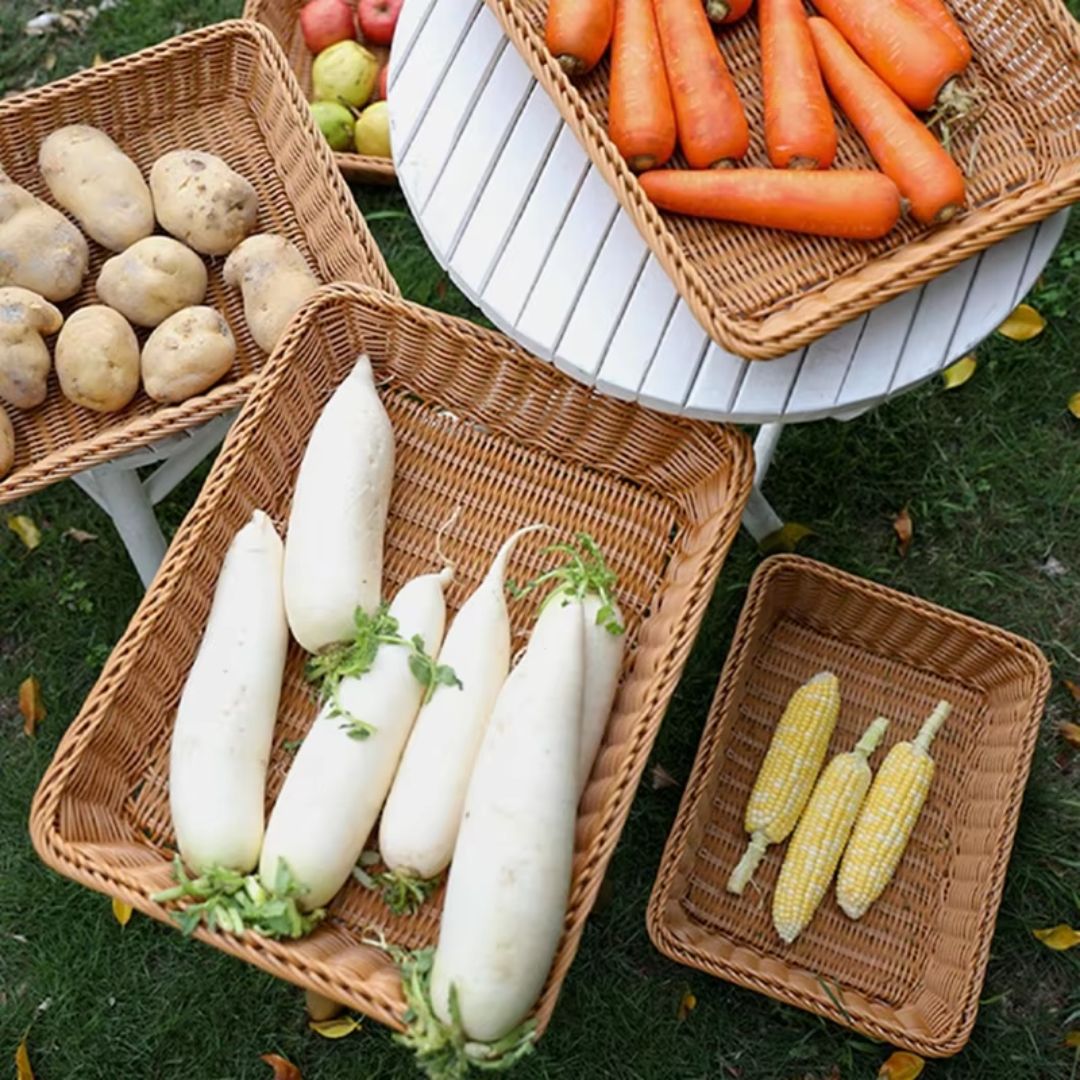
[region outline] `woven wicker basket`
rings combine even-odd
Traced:
[[[800,557],[779,555],[764,562],[751,585],[649,906],[648,931],[660,951],[677,960],[926,1056],[950,1056],[963,1046],[971,1033],[1025,782],[1050,681],[1046,660],[1034,645],[1011,634]],[[831,670],[840,678],[842,707],[829,755],[849,748],[877,714],[891,719],[885,746],[912,737],[939,698],[950,700],[955,709],[932,746],[936,770],[930,794],[893,881],[861,921],[851,921],[839,910],[831,888],[813,920],[792,946],[784,946],[771,924],[771,898],[785,847],[772,847],[743,897],[726,892],[727,877],[744,848],[743,811],[777,719],[793,689],[820,670]]]
[[[88,123],[107,131],[147,174],[155,158],[170,148],[189,147],[217,153],[254,184],[259,196],[258,230],[278,233],[295,242],[324,281],[355,280],[394,292],[398,290],[313,120],[282,53],[266,30],[248,21],[235,20],[181,36],[163,44],[0,102],[0,168],[36,195],[52,202],[37,166],[38,146],[50,131],[64,124]],[[114,414],[98,414],[70,403],[52,377],[46,402],[34,411],[7,410],[16,429],[16,458],[13,472],[0,481],[0,505],[72,474],[199,423],[240,404],[266,359],[247,331],[239,291],[223,285],[220,259],[211,259],[206,303],[224,312],[237,339],[238,353],[231,373],[210,390],[175,406],[161,406],[140,392],[127,408]],[[90,267],[80,294],[60,306],[66,315],[82,304],[95,302],[94,283],[103,260],[111,254],[92,242]]]
[[[1060,0],[948,0],[972,45],[975,59],[962,81],[985,98],[987,107],[976,128],[958,138],[953,149],[968,176],[969,208],[947,227],[928,231],[907,218],[883,240],[865,243],[798,235],[657,212],[607,136],[608,59],[584,79],[571,82],[549,55],[542,32],[549,0],[486,0],[595,163],[704,328],[730,352],[752,359],[772,359],[803,345],[902,292],[924,282],[1002,238],[1080,198],[1080,29]],[[747,112],[752,136],[747,165],[769,165],[764,151],[759,38],[755,13],[718,35]],[[838,167],[875,167],[862,141],[839,115]]]
[[[311,69],[313,57],[303,38],[299,21],[299,13],[306,0],[246,0],[243,16],[260,23],[270,30],[285,52],[289,63],[307,97],[311,96]],[[342,173],[350,180],[382,184],[396,184],[396,173],[391,159],[353,153],[335,152],[333,157]],[[376,46],[368,46],[384,63],[388,58],[390,49]]]
[[[205,624],[219,567],[231,536],[258,506],[280,523],[287,518],[296,471],[314,421],[361,348],[371,355],[398,441],[387,550],[386,591],[392,594],[408,577],[436,566],[436,540],[457,569],[447,600],[454,611],[478,583],[502,539],[517,526],[537,520],[594,534],[619,576],[618,597],[627,619],[628,647],[623,680],[602,748],[581,804],[572,892],[563,940],[539,1006],[540,1023],[548,1021],[658,729],[738,524],[753,476],[748,441],[732,428],[665,417],[593,394],[518,349],[501,336],[360,286],[328,285],[297,316],[251,396],[147,595],[76,720],[71,724],[34,799],[30,832],[41,858],[63,873],[164,921],[168,914],[149,897],[167,883],[171,831],[166,790],[168,745],[176,705]],[[413,918],[394,918],[372,894],[352,883],[331,904],[329,920],[304,941],[285,943],[199,931],[202,940],[397,1027],[402,1004],[396,972],[384,954],[360,943],[363,931],[380,926],[390,941],[411,948],[436,939],[439,897]],[[295,644],[290,652],[271,762],[268,799],[275,797],[290,760],[280,741],[303,735],[316,711],[302,677],[302,654]],[[516,549],[514,573],[524,577],[547,563],[531,536]],[[527,625],[532,605],[522,600],[511,605],[515,634]]]

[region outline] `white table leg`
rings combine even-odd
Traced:
[[[185,445],[170,455],[145,481],[146,493],[152,505],[156,505],[170,493],[224,438],[236,414],[231,412],[209,421],[200,428],[190,433],[190,438]]]
[[[779,422],[762,424],[754,441],[755,463],[754,485],[743,514],[742,524],[758,544],[783,527],[784,523],[762,494],[761,488],[766,476],[775,450],[785,425]]]

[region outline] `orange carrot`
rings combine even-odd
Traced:
[[[743,223],[817,235],[867,240],[883,237],[896,223],[900,214],[900,196],[894,183],[882,174],[872,170],[822,171],[750,168],[726,170],[656,170],[639,177],[645,193],[659,208],[677,213]]]
[[[913,216],[923,224],[943,223],[954,216],[965,201],[965,182],[960,169],[936,138],[893,91],[864,63],[836,29],[824,19],[812,17],[809,21],[811,34],[824,77],[831,93],[861,136],[883,172],[895,182],[901,193],[910,203]]]
[[[753,0],[704,0],[705,9],[710,21],[716,24],[731,24],[744,17],[752,6]]]
[[[612,45],[608,128],[610,137],[631,168],[636,172],[662,165],[672,156],[676,141],[675,117],[659,42],[652,0],[616,0],[614,31]]]
[[[867,63],[913,110],[927,110],[933,107],[945,86],[967,66],[967,59],[950,37],[902,0],[814,0],[814,5],[840,32]]]
[[[759,0],[765,144],[770,162],[777,168],[828,168],[837,149],[837,136],[831,107],[822,79],[801,0]]]
[[[695,168],[707,168],[725,164],[744,156],[749,146],[748,124],[735,86],[720,51],[701,0],[653,0],[664,62],[675,112],[679,144],[688,163]]]
[[[970,46],[962,30],[942,0],[905,0],[905,3],[946,34],[954,43],[963,55],[965,65],[970,62],[972,55]]]
[[[545,30],[545,38],[548,49],[569,76],[579,76],[591,70],[601,59],[611,40],[614,21],[614,0],[549,0]]]

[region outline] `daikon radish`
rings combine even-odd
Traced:
[[[466,789],[483,734],[510,667],[511,635],[504,584],[507,561],[518,539],[545,526],[534,525],[515,532],[502,544],[482,582],[461,607],[448,631],[439,654],[439,663],[451,667],[461,680],[462,689],[438,694],[422,707],[407,744],[380,820],[379,852],[390,873],[375,876],[375,881],[383,886],[383,894],[395,912],[413,907],[431,891],[432,881],[449,865],[461,818]]]
[[[431,999],[438,1018],[446,1025],[460,1024],[468,1038],[491,1043],[506,1037],[533,1007],[551,966],[562,930],[570,886],[574,843],[585,656],[582,608],[577,602],[553,607],[551,615],[535,628],[524,654],[503,685],[481,746],[467,792],[463,817],[449,874],[438,941],[431,974]]]
[[[270,816],[260,859],[260,875],[264,886],[272,891],[281,862],[301,885],[300,905],[309,910],[327,903],[350,876],[388,791],[403,748],[425,693],[440,685],[430,656],[437,655],[444,631],[445,605],[443,590],[452,578],[451,570],[414,578],[400,589],[389,608],[376,617],[385,632],[356,635],[361,652],[371,644],[363,674],[347,674],[337,681],[300,747]],[[341,657],[348,670],[356,670],[355,655]],[[422,682],[416,671],[426,661],[428,674]],[[357,628],[370,631],[370,622]]]
[[[295,638],[310,653],[351,636],[356,608],[373,614],[380,600],[384,536],[394,469],[394,443],[392,427],[375,388],[370,360],[362,353],[352,371],[333,394],[315,424],[298,473],[285,542],[284,593],[289,626]]]
[[[244,872],[256,865],[263,836],[264,786],[277,711],[288,639],[282,593],[282,542],[266,514],[257,509],[248,523],[236,533],[223,562],[202,641],[182,693],[171,742],[169,790],[171,814],[182,859],[200,874],[214,865]]]

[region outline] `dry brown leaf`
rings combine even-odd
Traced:
[[[679,782],[673,777],[663,765],[658,763],[653,766],[650,775],[650,782],[652,790],[661,790],[681,786]]]
[[[15,1053],[16,1075],[16,1080],[34,1080],[34,1074],[31,1065],[25,1037],[20,1042]]]
[[[9,529],[16,534],[28,550],[34,550],[41,543],[41,533],[35,522],[28,515],[12,515],[7,518],[7,524]]]
[[[259,1058],[273,1069],[273,1080],[302,1080],[301,1074],[297,1066],[279,1055],[275,1054],[262,1054]]]
[[[360,1027],[360,1022],[351,1016],[342,1016],[324,1021],[309,1021],[309,1028],[316,1033],[325,1038],[332,1039],[341,1039],[351,1034]]]
[[[1080,390],[1069,397],[1067,404],[1068,411],[1076,418],[1080,420]]]
[[[904,507],[893,519],[893,528],[898,540],[898,551],[901,558],[906,557],[912,542],[914,529],[913,521],[908,508]]]
[[[926,1062],[919,1056],[910,1052],[896,1051],[881,1065],[878,1074],[878,1080],[914,1080],[922,1073]]]
[[[126,927],[131,918],[133,911],[132,906],[117,898],[113,897],[111,902],[112,914],[121,927]]]
[[[943,385],[946,390],[958,388],[971,379],[977,369],[977,361],[974,354],[968,354],[945,369],[942,374]]]
[[[98,535],[75,527],[71,527],[64,530],[61,537],[66,538],[78,543],[86,543],[98,540]]]
[[[1041,334],[1046,325],[1046,321],[1037,310],[1027,304],[1020,304],[997,329],[998,333],[1012,340],[1020,342],[1029,340]]]
[[[1058,951],[1065,951],[1080,943],[1080,932],[1065,924],[1059,924],[1055,927],[1044,929],[1036,929],[1032,930],[1034,937],[1051,949]]]
[[[1075,748],[1080,749],[1080,725],[1068,722],[1062,722],[1058,727],[1058,732],[1063,739]]]
[[[815,535],[812,529],[802,524],[795,522],[787,522],[779,529],[765,537],[759,544],[759,550],[762,554],[769,555],[779,553],[791,553],[795,552],[800,542],[807,537]]]
[[[18,694],[19,710],[24,720],[23,729],[24,735],[31,736],[35,733],[37,725],[45,719],[47,714],[43,702],[40,684],[35,676],[29,676],[20,684]]]
[[[94,57],[92,62],[91,67],[95,68],[101,66],[107,62],[101,53],[96,53]]]
[[[1064,1041],[1065,1047],[1080,1049],[1080,1029],[1074,1029],[1067,1032]]]
[[[1074,681],[1069,679],[1063,679],[1062,682],[1066,689],[1076,702],[1080,703],[1080,684],[1078,684]]]
[[[676,1014],[676,1018],[678,1022],[682,1022],[686,1020],[692,1011],[696,1008],[697,1002],[696,996],[690,991],[686,991],[681,997]]]

